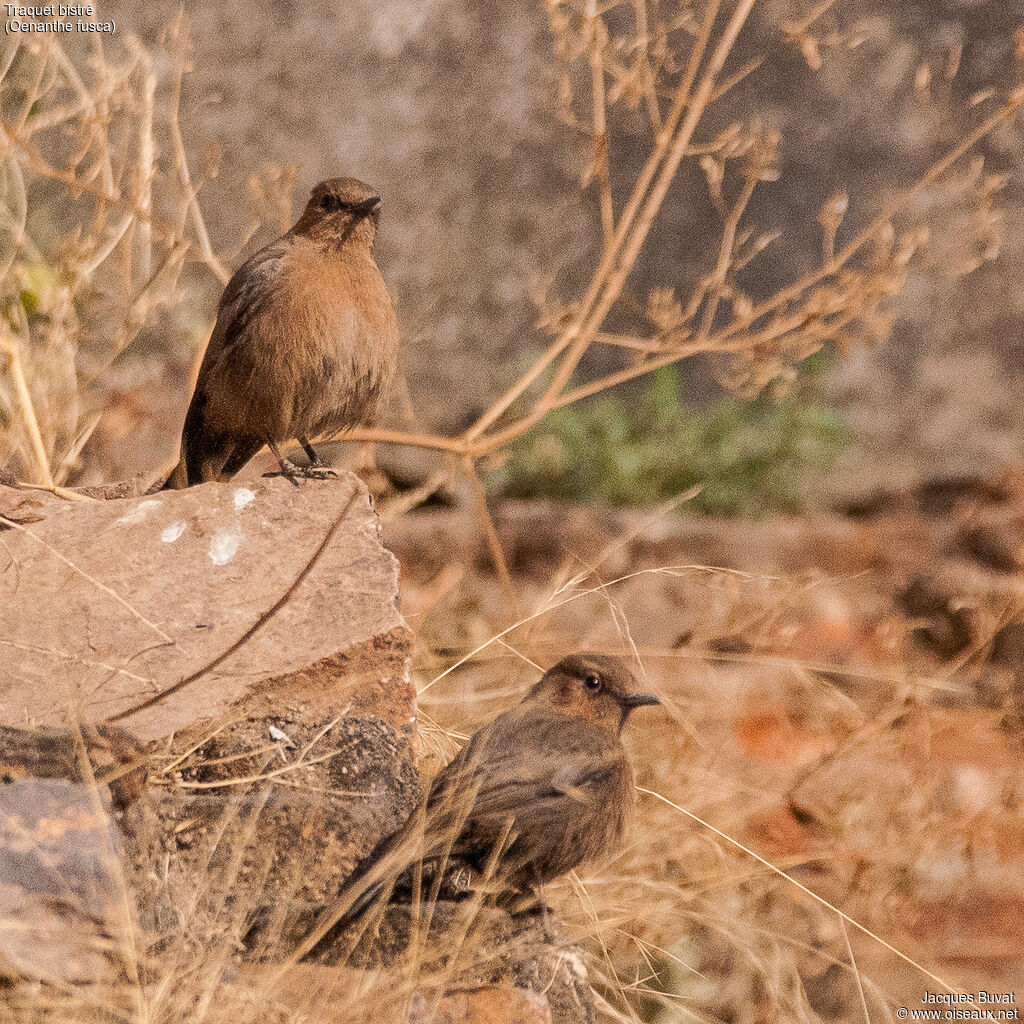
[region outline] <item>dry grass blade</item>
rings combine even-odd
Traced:
[[[55,488],[49,462],[23,368],[19,348],[5,333],[0,332],[0,351],[7,357],[8,367],[14,381],[19,404],[27,429],[41,484],[49,489]]]
[[[5,308],[0,333],[0,406],[12,406],[18,415],[0,431],[0,461],[14,473],[49,485],[75,476],[97,456],[88,436],[119,397],[111,364],[180,296],[179,285],[188,255],[200,261],[221,284],[230,276],[212,242],[198,198],[203,182],[195,179],[186,159],[180,108],[182,79],[188,63],[188,42],[180,19],[166,49],[149,49],[130,34],[82,48],[66,47],[58,35],[39,36],[7,47],[0,70],[0,89],[5,115],[0,134],[0,293]],[[173,164],[162,168],[161,154],[169,151]]]
[[[865,1024],[870,1024],[871,1020],[864,988],[863,980],[857,965],[845,920],[841,920],[840,923],[850,962],[851,967],[854,973],[857,983],[858,992],[864,1017]]]

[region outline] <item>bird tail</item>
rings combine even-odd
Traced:
[[[331,908],[324,913],[293,953],[290,962],[295,963],[311,952],[325,940],[331,941],[341,932],[364,919],[368,911],[388,900],[396,884],[407,870],[419,864],[433,867],[433,892],[440,882],[455,839],[461,831],[471,809],[479,780],[464,787],[453,786],[448,792],[427,794],[396,832],[382,840],[363,860],[341,889]],[[359,941],[360,932],[352,946]]]
[[[174,469],[158,489],[160,491],[175,489],[183,489],[188,486],[187,465],[183,454]]]
[[[344,912],[338,923],[339,928],[346,928],[357,921],[384,895],[389,884],[382,880],[368,886],[357,896],[349,909]]]
[[[292,955],[291,962],[296,962],[314,950],[321,942],[356,923],[379,901],[384,900],[403,871],[422,854],[425,802],[421,801],[397,831],[381,840],[359,865],[343,886],[331,908],[323,914]]]
[[[456,853],[453,846],[465,825],[474,805],[483,778],[475,770],[483,743],[480,738],[487,730],[480,730],[446,770],[434,782],[400,828],[379,842],[344,884],[332,906],[323,914],[289,958],[289,963],[296,963],[326,940],[331,941],[338,933],[363,919],[369,910],[387,900],[402,875],[416,864],[431,865],[435,874],[431,890],[435,896],[450,857]]]

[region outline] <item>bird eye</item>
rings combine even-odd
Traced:
[[[586,676],[584,682],[587,689],[593,693],[598,693],[602,688],[602,679],[596,674],[591,673]]]
[[[332,212],[342,208],[341,200],[336,195],[326,194],[321,200],[319,204],[320,208],[326,212]]]

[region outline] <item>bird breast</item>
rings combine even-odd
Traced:
[[[308,238],[293,237],[268,248],[244,265],[226,290],[208,353],[212,360],[208,376],[223,378],[225,387],[212,380],[205,386],[208,394],[224,397],[224,408],[211,411],[226,430],[278,441],[333,433],[373,418],[394,360],[399,336],[391,298],[370,253],[363,248],[326,251]]]

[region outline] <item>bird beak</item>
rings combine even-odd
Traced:
[[[350,208],[352,213],[359,217],[367,216],[377,211],[381,205],[381,199],[377,196],[371,196],[371,197],[356,205]]]
[[[622,697],[620,701],[623,707],[630,711],[643,706],[660,705],[661,703],[660,699],[653,695],[645,693],[633,693]]]

